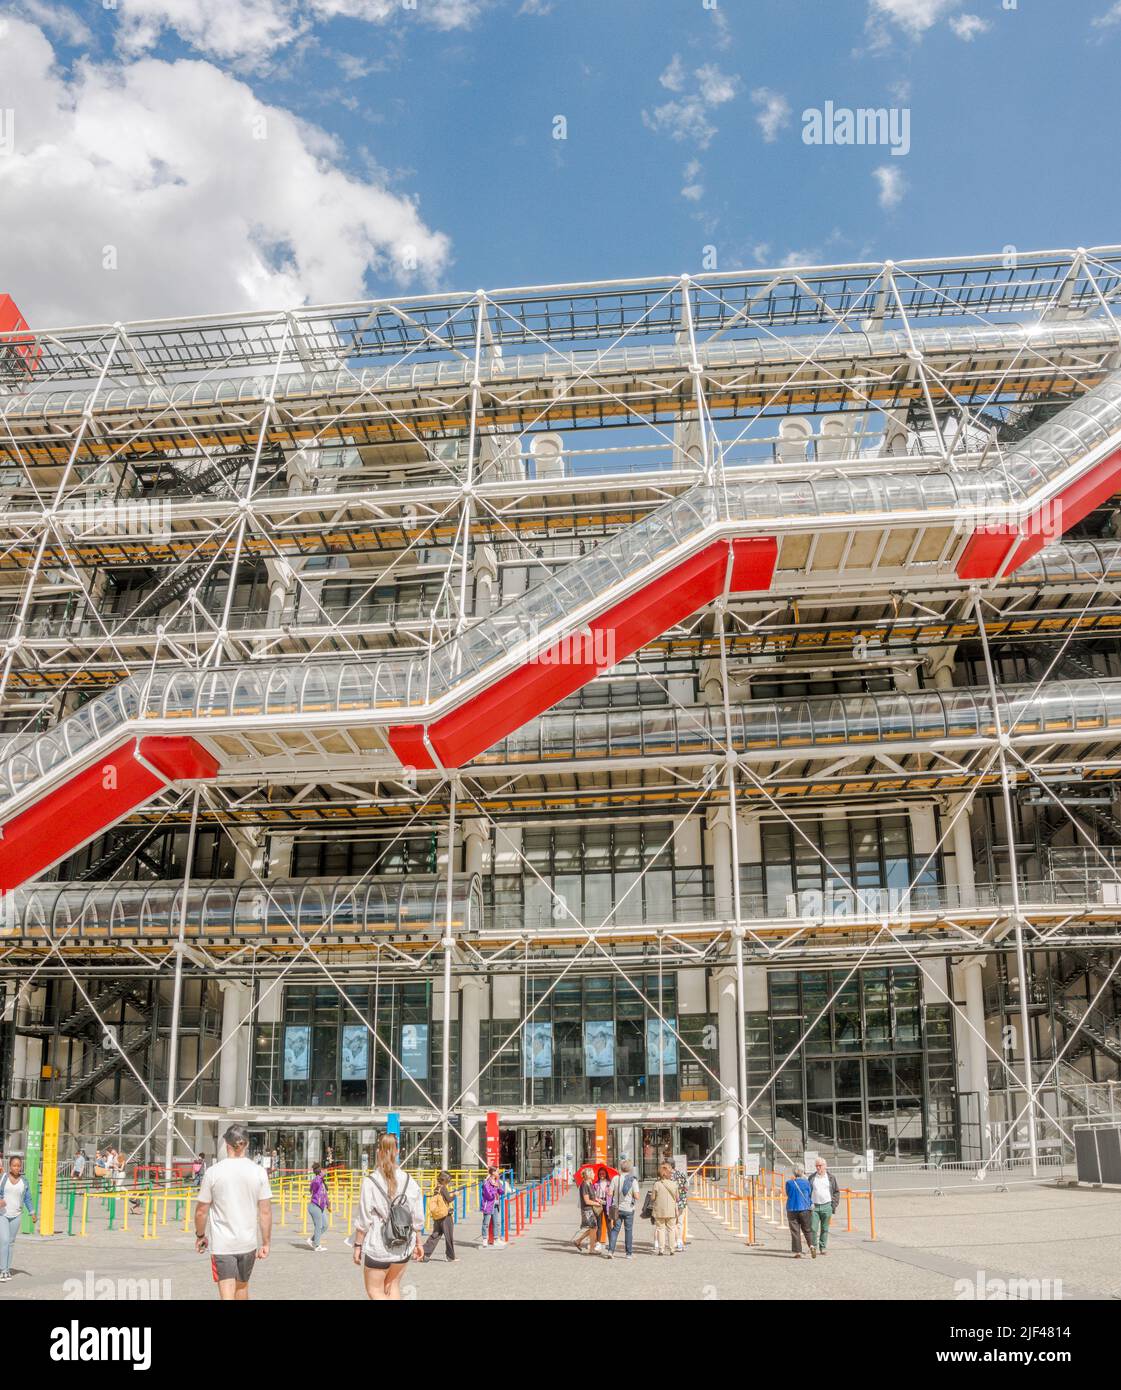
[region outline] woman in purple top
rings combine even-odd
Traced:
[[[327,1213],[332,1209],[325,1182],[322,1176],[322,1166],[316,1162],[312,1168],[312,1177],[310,1187],[309,1210],[313,1230],[307,1241],[308,1246],[315,1251],[325,1250],[322,1240],[327,1224]]]
[[[493,1166],[488,1169],[488,1175],[482,1186],[480,1196],[480,1204],[482,1216],[481,1249],[488,1249],[488,1233],[493,1230],[495,1247],[502,1247],[506,1243],[501,1235],[500,1203],[505,1191],[504,1181],[499,1177],[497,1168]]]

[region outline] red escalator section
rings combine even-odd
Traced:
[[[0,841],[0,893],[14,889],[54,865],[109,828],[172,782],[211,780],[218,772],[218,762],[194,739],[184,736],[152,736],[128,741],[44,796],[41,800],[3,825]]]
[[[1065,491],[1034,510],[1020,528],[1005,525],[979,529],[972,535],[959,560],[956,573],[961,580],[992,579],[1000,570],[1007,556],[1014,551],[1003,573],[1011,574],[1029,559],[1121,489],[1121,450],[1111,454],[1070,485]]]
[[[728,587],[730,592],[762,592],[770,588],[777,559],[777,541],[772,537],[716,541],[605,611],[582,630],[559,640],[528,664],[513,671],[427,727],[428,740],[443,768],[461,766],[681,621],[717,598]],[[425,725],[396,725],[389,730],[389,744],[403,765],[430,770],[437,765],[424,739]]]

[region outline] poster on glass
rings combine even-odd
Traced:
[[[676,1019],[661,1020],[652,1018],[647,1020],[646,1030],[647,1069],[650,1075],[676,1075],[678,1061],[676,1029]]]
[[[341,1077],[343,1081],[366,1080],[368,1065],[368,1033],[364,1025],[346,1025],[342,1031],[342,1048]]]
[[[588,1078],[604,1078],[613,1076],[615,1069],[615,1048],[614,1025],[611,1020],[603,1021],[584,1021],[584,1034],[585,1073]]]
[[[534,1078],[543,1078],[552,1076],[552,1062],[553,1040],[551,1023],[530,1023],[525,1026],[523,1045],[523,1069],[525,1077]]]
[[[427,1079],[428,1071],[428,1037],[429,1029],[427,1024],[402,1025],[401,1038],[401,1059],[404,1072],[410,1079],[418,1081]]]
[[[310,1026],[288,1026],[284,1033],[284,1081],[306,1081],[309,1076],[310,1054]]]

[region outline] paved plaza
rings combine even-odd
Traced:
[[[866,1230],[834,1233],[826,1259],[791,1259],[786,1228],[761,1221],[758,1245],[752,1249],[697,1203],[691,1206],[687,1253],[671,1258],[652,1256],[648,1223],[636,1221],[636,1255],[631,1261],[579,1255],[570,1243],[577,1227],[575,1195],[570,1193],[505,1249],[481,1251],[474,1216],[457,1227],[458,1262],[447,1266],[440,1247],[430,1264],[411,1266],[404,1283],[406,1297],[424,1299],[659,1298],[693,1300],[792,1298],[955,1300],[983,1287],[991,1294],[1010,1279],[1039,1281],[1042,1289],[1066,1298],[1121,1299],[1121,1192],[1025,1183],[1005,1191],[885,1194],[876,1201],[878,1241],[869,1243]],[[178,1300],[215,1299],[208,1259],[195,1255],[191,1237],[167,1225],[155,1240],[142,1240],[140,1232],[92,1228],[88,1236],[21,1237],[16,1248],[13,1280],[0,1291],[2,1299],[150,1296]],[[362,1283],[341,1229],[330,1232],[325,1253],[312,1253],[297,1229],[277,1227],[270,1258],[256,1267],[251,1288],[253,1297],[284,1300],[362,1299]],[[844,1227],[844,1206],[836,1223]]]

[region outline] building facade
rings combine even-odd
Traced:
[[[527,1176],[590,1157],[598,1111],[606,1114],[612,1159],[788,1163],[808,1150],[884,1163],[1050,1161],[1068,1149],[1073,1124],[1114,1104],[1119,1032],[1121,657],[1116,493],[1121,490],[1121,344],[1111,307],[1121,252],[1106,249],[450,295],[0,337],[1,889],[2,1080],[6,1142],[18,1144],[30,1103],[59,1103],[70,1146],[115,1142],[143,1165],[210,1150],[231,1115],[294,1166],[325,1155],[358,1163],[396,1115],[410,1161],[479,1163],[496,1113],[503,1161]]]

